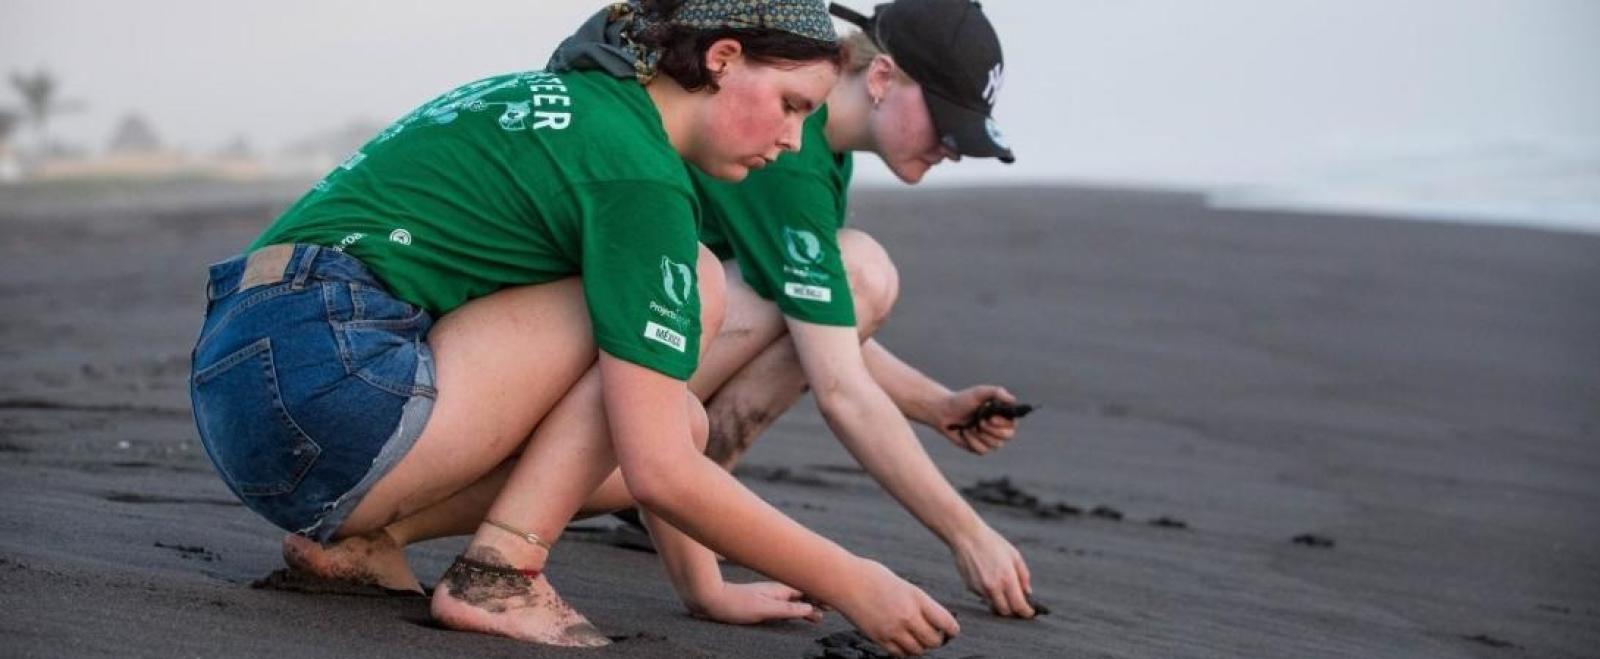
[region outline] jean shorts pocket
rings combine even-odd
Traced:
[[[291,418],[280,394],[270,339],[263,338],[196,372],[193,379],[195,416],[204,446],[223,477],[240,496],[274,496],[292,492],[320,455],[322,449]]]
[[[414,381],[422,342],[433,321],[424,310],[390,296],[386,291],[349,281],[347,290],[337,292],[348,295],[352,307],[351,320],[333,321],[346,371],[379,388],[404,397],[419,395],[434,396],[434,391]]]

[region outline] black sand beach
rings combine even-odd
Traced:
[[[980,484],[978,509],[1025,553],[1050,614],[1035,621],[997,620],[963,589],[945,549],[855,468],[807,401],[749,454],[745,482],[804,523],[907,576],[958,612],[965,633],[935,657],[1600,657],[1600,237],[1482,226],[1209,210],[1198,196],[1125,191],[1023,188],[862,192],[854,200],[853,223],[877,235],[900,264],[903,294],[883,342],[949,384],[999,382],[1038,406],[1009,449],[977,459],[926,433],[926,445],[957,487]],[[203,186],[118,193],[0,189],[0,600],[0,654],[9,657],[459,657],[802,657],[821,650],[814,640],[849,628],[836,613],[822,625],[721,626],[685,616],[653,555],[567,535],[548,569],[557,588],[619,643],[598,652],[561,651],[434,628],[422,598],[296,592],[250,586],[279,567],[279,532],[234,502],[199,449],[187,405],[187,355],[200,318],[204,265],[240,249],[299,189]],[[413,550],[413,565],[432,581],[463,543],[444,539]]]

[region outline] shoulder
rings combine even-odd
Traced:
[[[551,155],[565,162],[574,182],[590,183],[656,181],[681,190],[687,195],[691,189],[683,161],[671,145],[658,113],[642,86],[633,80],[616,78],[601,71],[566,71],[558,73],[538,72],[528,88],[535,118],[546,119],[543,137],[554,151]],[[543,107],[546,115],[537,114]]]

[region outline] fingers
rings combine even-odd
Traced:
[[[1001,584],[996,584],[984,592],[984,597],[989,601],[991,610],[994,614],[1004,617],[1012,617],[1013,611],[1010,600],[1006,595],[1004,586]]]
[[[1011,393],[1003,387],[995,387],[992,396],[1010,405],[1015,405],[1019,400]]]
[[[1014,434],[1017,423],[1014,419],[1007,418],[999,415],[995,415],[987,418],[980,423],[978,428],[992,434],[1009,436],[1010,434]]]
[[[963,428],[956,431],[957,435],[959,439],[958,444],[963,449],[978,455],[984,455],[989,449],[988,444],[979,438],[977,431],[972,429]]]
[[[821,622],[821,613],[816,610],[813,606],[800,602],[788,602],[783,605],[782,617],[792,619],[796,618],[809,620],[813,622]]]
[[[800,601],[805,599],[804,593],[788,585],[777,582],[763,582],[763,594],[776,599],[791,601]]]
[[[905,621],[905,626],[895,633],[878,643],[895,656],[919,656],[944,645],[960,633],[960,627],[953,615],[925,593],[919,593],[920,615]]]
[[[835,609],[831,606],[809,596],[803,596],[801,601],[810,604],[820,612],[829,612]]]
[[[1031,595],[1033,591],[1031,584],[1031,572],[1019,552],[1014,558],[1014,566],[1018,573],[1021,580],[1021,585],[1025,595]]]
[[[1010,552],[1012,570],[987,585],[991,607],[997,615],[1009,617],[1031,618],[1036,614],[1027,597],[1028,583],[1031,578],[1017,553],[1013,548]]]
[[[918,655],[925,651],[935,649],[942,646],[946,640],[945,636],[924,618],[911,626],[910,634],[919,649]]]
[[[979,431],[972,433],[974,443],[978,444],[983,448],[985,453],[989,451],[997,450],[1003,447],[1005,439],[991,433]]]
[[[822,622],[822,612],[819,608],[806,600],[803,592],[781,583],[769,582],[764,585],[764,595],[772,599],[776,604],[775,611],[778,618],[799,618],[814,622]]]
[[[953,614],[924,593],[922,596],[924,617],[929,624],[938,632],[943,632],[942,643],[960,634],[960,626]]]
[[[981,423],[975,428],[963,431],[963,436],[969,451],[982,455],[990,451],[998,450],[1015,435],[1015,422],[999,417],[993,417]]]
[[[759,609],[753,612],[758,622],[793,619],[803,619],[820,622],[822,613],[818,611],[812,605],[801,602],[795,602],[775,600],[767,600],[764,604],[758,605]]]
[[[985,582],[981,596],[988,601],[991,611],[999,616],[1010,617],[1031,618],[1035,613],[1027,598],[1028,588],[1026,584],[1030,578],[1026,573],[1026,566],[1020,566],[1020,561],[1014,561],[1012,568],[1021,567],[1019,571]]]
[[[1016,433],[1016,421],[1002,416],[993,416],[978,424],[976,430],[988,435],[1003,439],[1008,439]]]
[[[1001,592],[1007,601],[1012,615],[1022,618],[1031,618],[1035,615],[1035,611],[1029,603],[1020,583],[1021,582],[1008,580]]]

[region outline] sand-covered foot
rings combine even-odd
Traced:
[[[490,634],[550,645],[574,647],[599,647],[611,643],[587,619],[564,602],[541,573],[521,571],[509,565],[498,551],[484,547],[473,547],[448,569],[435,588],[431,604],[432,615],[440,624],[453,629]]]
[[[313,540],[294,534],[287,535],[283,542],[283,555],[286,565],[296,570],[321,578],[344,583],[423,593],[423,589],[406,560],[404,549],[386,532],[381,529],[368,534],[346,538],[325,547]]]

